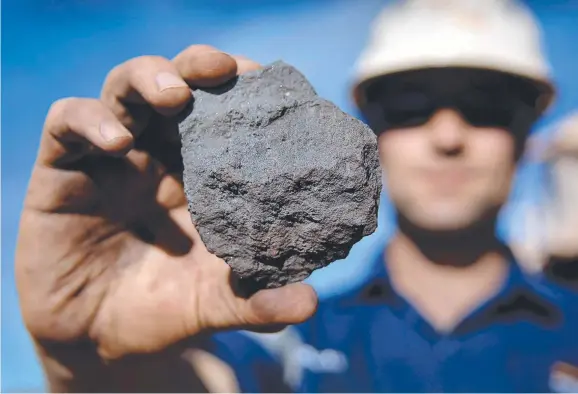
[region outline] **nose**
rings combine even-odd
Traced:
[[[454,156],[462,154],[465,148],[467,125],[459,113],[450,109],[441,109],[435,113],[426,126],[427,126],[433,147],[439,153],[448,156]]]

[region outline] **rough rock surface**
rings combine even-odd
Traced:
[[[241,280],[242,286],[248,291],[276,287],[305,279],[311,272],[347,255],[354,244],[376,229],[378,204],[381,181],[375,135],[367,126],[318,96],[305,77],[294,68],[282,62],[276,62],[263,69],[246,74],[219,88],[194,91],[194,102],[179,125],[184,165],[184,184],[192,220],[209,250],[225,260]]]

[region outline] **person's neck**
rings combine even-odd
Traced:
[[[497,292],[507,276],[507,248],[495,236],[495,228],[491,222],[471,229],[452,232],[430,232],[413,228],[400,222],[398,231],[388,245],[385,262],[388,268],[390,280],[395,289],[419,310],[430,322],[435,327],[441,331],[449,330],[474,308]]]
[[[403,259],[407,259],[425,261],[436,266],[452,267],[465,269],[488,260],[506,260],[507,250],[506,246],[495,237],[495,221],[488,221],[469,228],[452,231],[432,231],[421,229],[400,218],[398,222],[398,230],[390,244],[390,249],[399,250]]]

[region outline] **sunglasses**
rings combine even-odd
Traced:
[[[475,127],[494,127],[514,130],[521,121],[533,123],[538,116],[535,104],[541,94],[525,81],[518,80],[513,77],[490,75],[494,78],[484,78],[484,74],[473,77],[462,72],[451,75],[446,72],[432,75],[420,74],[419,78],[394,81],[385,79],[373,84],[367,91],[367,104],[363,111],[367,122],[377,134],[392,129],[417,127],[426,124],[436,112],[442,109],[452,109],[459,113],[465,121]],[[447,83],[443,83],[445,76]]]

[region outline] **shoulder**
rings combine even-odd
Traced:
[[[578,292],[549,279],[545,278],[543,284],[553,295],[559,309],[561,317],[555,335],[554,342],[558,344],[559,354],[559,358],[552,368],[552,374],[553,383],[559,384],[562,378],[568,380],[565,384],[571,383],[572,391],[576,391],[578,387]]]
[[[554,281],[547,277],[543,276],[537,278],[529,279],[529,282],[535,292],[541,295],[543,299],[549,303],[549,310],[555,312],[551,319],[552,321],[547,330],[552,339],[558,346],[553,347],[559,348],[561,353],[566,354],[566,358],[574,363],[578,363],[578,292],[572,290]]]
[[[528,282],[534,291],[544,297],[557,307],[558,307],[565,317],[566,322],[573,322],[575,321],[574,317],[578,318],[578,291],[572,289],[559,283],[547,276],[540,276],[538,277],[529,277]]]

